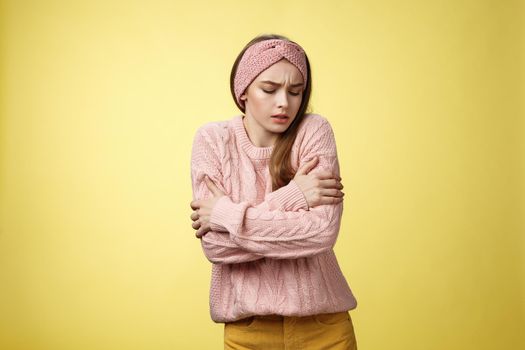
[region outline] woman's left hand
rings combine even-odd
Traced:
[[[199,200],[195,200],[190,203],[191,208],[195,210],[190,216],[193,221],[192,227],[197,230],[195,234],[197,238],[200,238],[209,231],[211,230],[210,225],[210,216],[213,209],[215,205],[219,198],[225,195],[210,179],[206,176],[205,180],[206,184],[213,195],[213,197]]]

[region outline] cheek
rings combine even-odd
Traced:
[[[294,106],[298,109],[300,107],[302,100],[302,96],[297,97],[299,98],[294,99]]]
[[[261,109],[265,109],[268,104],[269,104],[269,100],[268,95],[263,92],[261,93],[257,93],[253,96],[252,100],[254,108]]]

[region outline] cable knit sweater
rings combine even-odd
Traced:
[[[339,231],[344,202],[331,205],[320,205],[310,208],[302,192],[293,179],[286,185],[272,192],[269,163],[273,147],[257,147],[249,140],[240,114],[230,120],[206,123],[197,130],[192,146],[191,173],[194,200],[208,198],[212,196],[204,180],[206,174],[224,194],[216,203],[210,217],[210,230],[201,239],[201,246],[206,257],[212,263],[212,275],[210,291],[210,312],[212,320],[218,323],[230,322],[254,315],[275,314],[289,316],[303,316],[352,310],[358,305],[342,273],[333,250]],[[323,169],[340,174],[333,130],[326,118],[317,114],[306,114],[300,126],[291,153],[291,163],[294,170],[317,154],[319,160],[312,173]]]

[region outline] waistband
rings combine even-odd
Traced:
[[[278,321],[282,321],[286,316],[274,314],[269,314],[271,315],[258,315],[254,316],[255,318],[265,320]]]
[[[304,320],[313,318],[316,315],[302,316],[286,316],[275,314],[271,314],[267,315],[258,315],[252,316],[260,320],[279,321],[281,321],[285,319],[295,319],[299,320],[300,319],[304,319]],[[325,315],[333,315],[335,316],[341,314],[348,314],[348,311],[343,311],[339,312],[331,313]]]

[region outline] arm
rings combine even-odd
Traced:
[[[333,248],[335,244],[339,231],[343,208],[343,203],[316,206],[307,210],[301,209],[294,211],[271,210],[268,204],[264,202],[257,206],[252,206],[247,202],[233,203],[229,197],[223,196],[217,202],[211,213],[210,226],[213,230],[228,230],[231,241],[249,252],[267,257],[282,259],[291,259],[315,255]],[[329,123],[325,120],[314,130],[308,132],[312,134],[302,149],[301,160],[306,160],[318,154],[319,160],[317,165],[311,172],[323,169],[340,175],[334,134]]]
[[[219,158],[212,146],[214,142],[213,137],[205,130],[199,129],[195,136],[192,149],[191,168],[191,172],[193,195],[194,200],[209,198],[212,196],[204,181],[205,174],[209,177],[222,192],[227,193],[223,184],[223,177],[220,170],[221,166]],[[201,239],[201,244],[204,254],[210,262],[219,264],[247,262],[263,258],[264,256],[244,249],[231,240],[227,230],[221,228],[217,228],[206,233]],[[273,192],[267,194],[264,202],[259,205],[269,210],[281,209],[286,210],[291,210],[308,209],[308,205],[302,192],[293,180],[288,185],[284,186]]]

